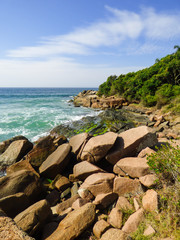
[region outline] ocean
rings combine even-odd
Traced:
[[[73,103],[69,103],[69,100],[73,99],[73,95],[74,96],[85,89],[83,88],[0,88],[0,142],[8,139],[14,136],[21,135],[27,137],[30,141],[34,142],[40,137],[47,135],[52,128],[63,123],[67,123],[73,121],[78,120],[85,116],[90,116],[97,115],[99,111],[88,108],[80,107],[74,107]],[[98,90],[94,88],[93,90]]]

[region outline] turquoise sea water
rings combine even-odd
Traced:
[[[70,99],[84,89],[78,88],[0,88],[0,142],[17,135],[22,135],[28,138],[29,140],[34,141],[40,137],[46,135],[51,129],[60,124],[81,119],[84,116],[97,114],[98,112],[92,109],[85,108],[81,107],[74,107],[72,103],[68,103]]]

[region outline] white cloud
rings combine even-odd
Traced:
[[[83,64],[78,64],[74,62],[67,59],[55,58],[57,59],[50,59],[46,61],[39,61],[7,60],[0,60],[0,70],[1,68],[0,76],[1,80],[0,87],[23,87],[21,86],[30,87],[67,87],[97,87],[106,80],[109,75],[119,75],[122,73],[126,73],[130,71],[135,71],[143,67],[132,67],[116,68],[108,67],[105,65],[92,65],[88,66]]]

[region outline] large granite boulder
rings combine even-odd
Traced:
[[[18,141],[13,141],[2,155],[0,155],[0,170],[5,168],[20,160],[32,149],[33,145],[32,143],[27,140],[16,140]]]
[[[120,196],[131,194],[132,195],[136,195],[140,193],[143,193],[143,190],[140,182],[138,181],[140,180],[134,179],[135,180],[123,177],[116,177],[114,180],[113,192],[117,193]]]
[[[100,172],[104,172],[105,171],[100,168],[86,161],[84,161],[79,163],[74,166],[73,171],[74,177],[80,180],[84,180],[89,176],[92,174]]]
[[[23,232],[21,228],[19,228],[16,224],[11,218],[7,217],[5,213],[1,210],[0,211],[0,239],[9,240],[35,240],[35,239],[27,235],[27,233]]]
[[[42,164],[39,169],[39,173],[43,176],[45,176],[51,178],[55,178],[57,174],[62,173],[65,168],[68,164],[71,156],[71,146],[67,143],[60,145]]]
[[[89,140],[82,151],[80,158],[83,162],[85,160],[92,163],[95,163],[102,159],[102,158],[106,156],[107,152],[111,149],[115,142],[117,137],[117,134],[112,132],[109,132],[99,136],[93,137]]]
[[[9,217],[13,218],[18,214],[27,208],[30,204],[30,202],[27,196],[23,193],[15,193],[17,194],[10,195],[6,197],[0,199],[0,209],[2,209],[8,216]]]
[[[77,238],[78,236],[92,224],[95,218],[95,205],[91,203],[88,203],[83,206],[69,213],[60,223],[58,227],[46,240],[68,240]]]
[[[19,214],[13,219],[20,228],[31,236],[32,236],[38,232],[43,226],[46,221],[51,215],[52,213],[49,205],[47,201],[46,200],[42,200],[32,205],[28,208]]]
[[[39,178],[34,173],[30,171],[26,171],[22,170],[11,174],[7,176],[0,178],[0,190],[1,188],[0,194],[0,198],[7,197],[7,196],[15,194],[21,192],[25,193],[29,198],[31,202],[33,202],[37,200],[43,193],[43,188]]]
[[[0,154],[1,154],[6,151],[6,150],[12,142],[19,140],[29,140],[25,137],[20,135],[19,136],[15,136],[15,137],[9,139],[2,142],[0,142]]]
[[[121,159],[114,165],[113,172],[119,175],[123,176],[127,176],[127,175],[133,178],[141,177],[148,174],[150,171],[149,164],[148,166],[147,161],[145,158],[129,157],[130,158],[125,158]]]
[[[113,188],[113,184],[115,176],[114,174],[110,173],[96,173],[91,175],[84,181],[84,182],[80,187],[80,189],[87,189],[95,196],[102,193],[108,193],[112,192]]]
[[[50,154],[56,150],[56,147],[54,143],[54,137],[50,136],[45,136],[47,137],[42,138],[33,148],[27,155],[26,158],[31,164],[34,167],[39,167],[47,158]]]
[[[106,156],[106,160],[112,164],[116,164],[121,158],[127,157],[131,157],[135,156],[143,149],[147,147],[151,147],[155,145],[157,142],[157,138],[155,133],[153,133],[151,129],[145,126],[141,126],[139,127],[130,129],[126,131],[119,134],[117,138],[116,142]]]
[[[87,142],[90,138],[90,135],[89,134],[85,132],[86,133],[82,133],[74,136],[69,139],[69,143],[72,148],[72,152],[76,154],[77,156],[78,154],[81,149],[81,147],[83,147]]]

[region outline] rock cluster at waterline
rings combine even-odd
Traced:
[[[138,226],[143,220],[146,211],[158,211],[158,195],[153,189],[148,190],[156,184],[156,177],[150,169],[147,163],[146,153],[155,151],[151,149],[159,142],[156,136],[148,126],[141,126],[139,127],[130,129],[120,134],[109,132],[99,136],[94,137],[86,133],[79,134],[74,136],[68,140],[62,136],[48,136],[41,139],[33,145],[26,139],[13,139],[0,144],[5,147],[0,156],[0,162],[2,171],[6,168],[7,175],[0,178],[0,239],[17,239],[68,240],[77,238],[82,239],[120,240],[129,239],[131,233],[135,232]],[[130,213],[127,219],[124,218],[125,212]]]

